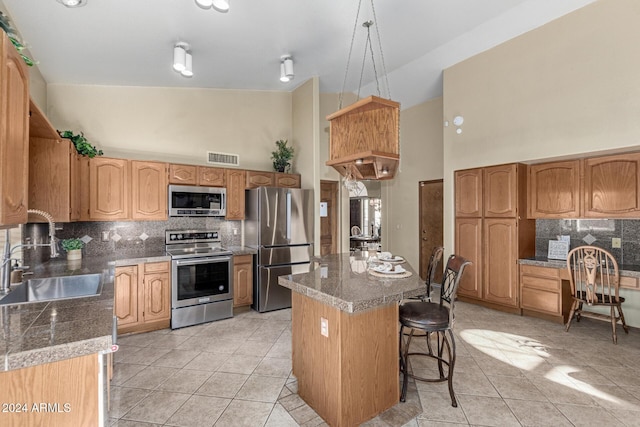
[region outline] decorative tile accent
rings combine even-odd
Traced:
[[[582,240],[588,245],[592,245],[597,239],[593,236],[591,234],[587,234]]]
[[[85,235],[79,239],[81,240],[86,244],[87,244],[91,241],[93,240],[90,236],[86,235]]]
[[[116,242],[118,242],[123,238],[116,232],[115,231],[112,235],[111,239]]]
[[[139,235],[140,240],[144,241],[149,238],[149,234],[148,236],[147,234],[143,232],[140,236]]]

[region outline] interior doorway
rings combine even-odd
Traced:
[[[434,246],[443,246],[443,180],[435,180],[431,181],[423,181],[419,182],[419,234],[420,241],[419,248],[420,263],[419,270],[421,278],[425,281],[430,256]],[[440,281],[442,274],[442,268],[436,271],[436,281]]]
[[[338,224],[339,220],[338,215],[338,193],[339,185],[337,181],[331,181],[321,180],[320,185],[320,203],[326,203],[326,216],[323,208],[320,217],[320,255],[322,256],[338,252]]]

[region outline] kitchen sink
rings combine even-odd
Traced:
[[[0,305],[50,301],[52,300],[67,299],[99,295],[102,289],[102,278],[101,274],[88,274],[82,275],[63,276],[37,279],[30,279],[17,286],[12,287],[10,293],[0,300]]]

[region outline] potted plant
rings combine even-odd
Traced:
[[[82,254],[81,250],[84,246],[84,242],[77,238],[73,238],[69,239],[63,239],[61,242],[62,247],[67,253],[67,260],[77,260],[82,258]]]
[[[278,172],[284,172],[290,170],[291,166],[291,161],[293,157],[294,153],[293,147],[287,145],[288,141],[286,140],[277,140],[276,143],[276,150],[272,152],[273,168]]]
[[[81,131],[80,134],[73,134],[73,132],[69,130],[61,131],[58,130],[59,135],[63,138],[67,138],[71,140],[75,147],[77,151],[80,155],[92,158],[96,156],[100,156],[103,155],[103,151],[98,149],[94,146],[90,144]]]

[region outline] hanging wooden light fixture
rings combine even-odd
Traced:
[[[400,103],[377,96],[369,96],[326,117],[330,124],[329,159],[325,164],[331,166],[348,180],[382,180],[394,178],[400,158],[399,131],[399,117]],[[379,96],[380,91],[370,35],[370,27],[374,24],[371,20],[362,24],[367,30],[367,41],[364,49],[370,48],[377,87]],[[383,70],[386,79],[386,72],[382,50],[380,46]],[[375,9],[371,0],[372,11],[375,19]],[[349,59],[345,75],[345,85],[348,71]],[[352,49],[355,36],[355,27],[351,45]],[[340,108],[342,104],[342,93],[340,99]],[[360,3],[357,10],[359,15]],[[388,80],[386,85],[389,92]]]

